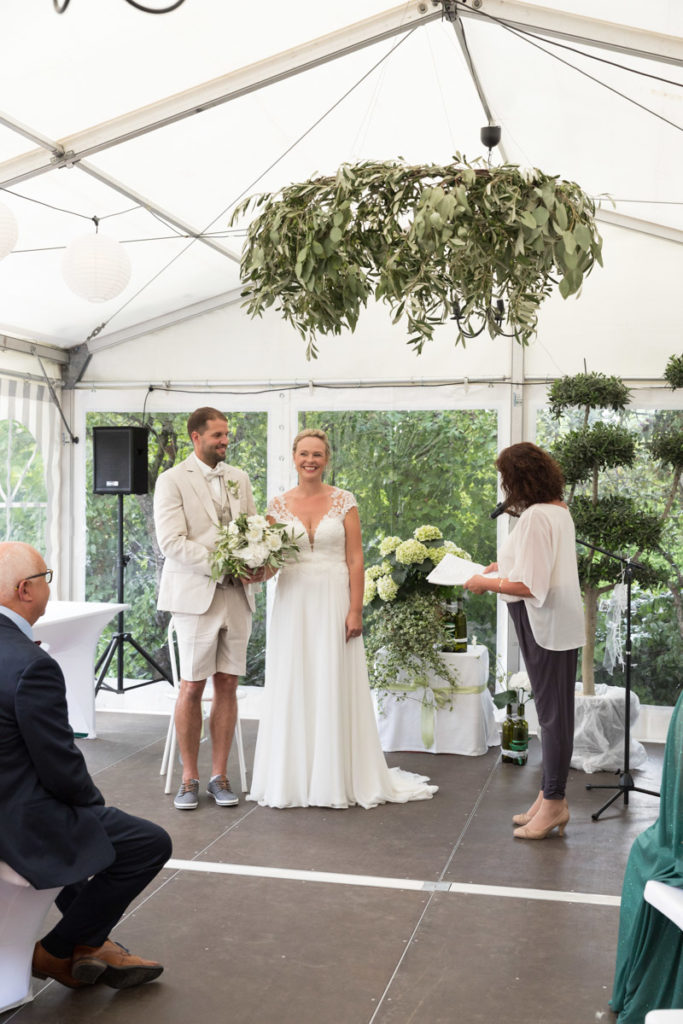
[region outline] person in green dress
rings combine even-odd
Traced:
[[[674,710],[667,737],[661,787],[659,819],[635,840],[630,853],[623,884],[615,977],[610,1007],[618,1016],[618,1024],[641,1024],[649,1010],[683,1008],[683,931],[643,898],[647,880],[655,880],[683,888],[683,693]]]

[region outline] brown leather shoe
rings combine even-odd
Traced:
[[[162,973],[164,967],[157,962],[146,960],[131,954],[121,945],[108,939],[99,947],[82,945],[75,947],[72,960],[72,973],[75,979],[87,984],[99,981],[115,989],[122,989],[139,985],[152,981]]]
[[[68,987],[77,988],[83,987],[89,983],[85,980],[78,980],[72,974],[72,958],[58,958],[48,953],[39,941],[34,948],[32,963],[32,976],[41,979],[51,978]]]

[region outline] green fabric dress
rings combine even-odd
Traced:
[[[683,693],[674,710],[667,737],[661,788],[660,813],[658,820],[635,840],[627,864],[622,893],[615,979],[610,1007],[618,1014],[618,1024],[643,1024],[645,1016],[652,1009],[683,1008],[683,932],[670,920],[644,900],[644,888],[647,881],[653,879],[683,888]]]

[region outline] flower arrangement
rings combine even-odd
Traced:
[[[448,552],[469,560],[470,555],[451,541],[445,540],[439,527],[425,524],[416,528],[409,539],[392,536],[385,537],[379,544],[380,561],[366,570],[365,579],[364,606],[372,612],[366,647],[372,687],[381,690],[395,689],[399,675],[410,686],[428,686],[430,673],[434,673],[451,686],[457,686],[457,674],[447,667],[440,654],[447,641],[444,614],[445,588],[428,584],[426,577]]]
[[[522,709],[527,702],[533,699],[533,695],[529,678],[527,673],[522,671],[513,674],[509,677],[507,688],[503,691],[494,694],[493,698],[495,706],[499,708],[504,708],[509,704],[517,705]]]
[[[443,598],[442,589],[427,583],[426,577],[441,560],[449,553],[465,559],[470,559],[470,555],[451,541],[444,540],[441,530],[435,526],[426,524],[416,528],[411,538],[404,540],[396,536],[385,537],[379,544],[379,551],[382,561],[368,568],[365,573],[364,606],[376,609],[385,603],[404,600],[414,593],[430,595],[441,602]]]
[[[242,514],[227,525],[220,527],[217,544],[212,554],[212,578],[217,580],[227,574],[239,579],[247,578],[251,571],[263,568],[278,569],[287,562],[296,559],[299,549],[297,538],[290,535],[287,524],[279,523],[270,524],[263,515],[250,515]]]

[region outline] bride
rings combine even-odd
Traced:
[[[318,806],[344,808],[356,804],[369,808],[385,802],[402,802],[430,798],[438,787],[429,785],[426,777],[387,767],[380,744],[371,700],[362,634],[362,604],[364,581],[361,529],[356,500],[351,493],[323,483],[323,473],[330,457],[329,443],[323,430],[307,429],[299,433],[293,442],[293,457],[299,480],[298,485],[268,505],[269,520],[288,523],[291,534],[299,538],[299,559],[279,570],[266,654],[266,708],[259,727],[251,791],[248,798],[270,807]]]

